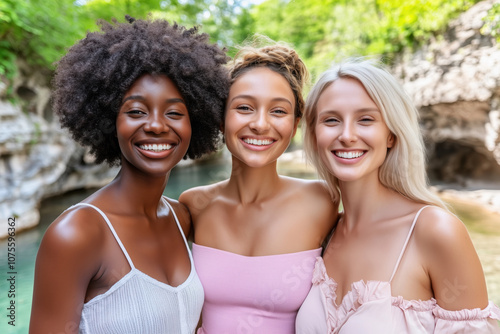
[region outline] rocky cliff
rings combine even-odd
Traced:
[[[445,34],[440,36],[416,53],[405,55],[396,67],[395,72],[401,79],[420,111],[422,127],[428,148],[429,164],[429,175],[436,181],[451,182],[470,187],[491,187],[499,189],[500,173],[500,49],[494,37],[487,31],[481,32],[484,17],[495,1],[490,0],[480,2],[449,24]]]
[[[23,62],[18,62],[19,74],[10,85],[18,101],[13,103],[0,98],[0,238],[7,234],[7,223],[9,218],[16,218],[16,232],[39,224],[39,203],[43,198],[75,189],[89,187],[96,187],[108,182],[116,174],[116,170],[93,164],[91,158],[85,154],[85,150],[71,140],[66,132],[60,129],[57,118],[53,117],[50,105],[50,93],[49,82],[51,74],[31,68]],[[4,97],[7,89],[7,84],[0,82],[0,97]]]

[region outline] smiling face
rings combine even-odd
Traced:
[[[265,67],[258,67],[243,74],[233,83],[230,89],[226,110],[224,132],[227,148],[236,159],[251,167],[262,167],[274,162],[283,154],[295,134],[299,120],[294,116],[295,98],[292,90],[286,79],[279,74]]]
[[[175,84],[166,75],[151,75],[147,74],[138,78],[125,94],[116,120],[117,136],[122,156],[122,167],[131,165],[142,172],[156,176],[165,176],[183,157],[188,149],[191,137],[191,124],[186,106]]]
[[[385,160],[388,148],[392,147],[394,138],[384,121],[380,111],[359,81],[349,78],[342,78],[335,81],[322,92],[317,104],[317,119],[315,127],[317,149],[322,160],[332,174],[342,181],[353,181],[369,176],[378,178],[378,170]]]

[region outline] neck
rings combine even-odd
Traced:
[[[163,192],[168,180],[169,174],[161,176],[153,176],[142,173],[136,169],[126,165],[122,165],[122,168],[114,180],[110,183],[109,187],[111,191],[111,195],[117,199],[122,210],[132,214],[145,214],[152,217],[156,216]]]
[[[375,221],[378,221],[380,216],[388,209],[395,199],[396,193],[390,189],[382,185],[378,178],[377,173],[368,180],[366,179],[347,182],[340,181],[339,185],[341,192],[342,202],[344,209],[344,227],[349,231],[365,224],[370,224]]]
[[[228,183],[228,187],[234,194],[241,204],[253,203],[258,203],[266,200],[276,193],[280,182],[280,177],[277,172],[277,163],[275,160],[274,162],[262,167],[251,167],[243,163],[239,160],[233,157],[232,162],[232,172]]]

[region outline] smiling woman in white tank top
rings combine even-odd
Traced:
[[[102,23],[102,31],[89,34],[70,49],[58,64],[55,79],[54,107],[61,119],[61,124],[69,129],[74,138],[93,153],[97,161],[121,165],[120,171],[113,181],[84,200],[65,211],[48,227],[40,246],[36,263],[30,334],[63,333],[100,334],[193,334],[199,321],[204,295],[185,236],[190,233],[190,217],[186,208],[178,202],[163,196],[170,172],[183,157],[197,158],[216,149],[222,109],[228,90],[228,76],[222,65],[227,61],[224,51],[209,43],[208,36],[163,20],[136,20],[127,16],[127,23]]]

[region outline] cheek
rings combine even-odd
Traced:
[[[121,145],[123,142],[125,140],[130,137],[131,133],[131,131],[129,131],[129,127],[127,123],[124,121],[117,120],[115,133],[119,144]]]
[[[238,120],[238,118],[230,112],[228,114],[227,112],[225,119],[224,118],[224,123],[223,132],[226,137],[229,136],[235,132],[235,128],[237,128]]]
[[[328,129],[323,126],[318,126],[315,128],[316,136],[316,145],[318,150],[320,150],[328,148],[331,144],[333,139],[332,138],[333,135],[331,130]]]
[[[275,122],[274,123],[274,128],[285,138],[290,138],[290,139],[294,136],[295,130],[295,118],[283,118],[285,119],[280,119]]]
[[[187,119],[186,122],[183,123],[183,131],[185,136],[191,138],[192,133],[192,129],[191,124],[189,119]]]

